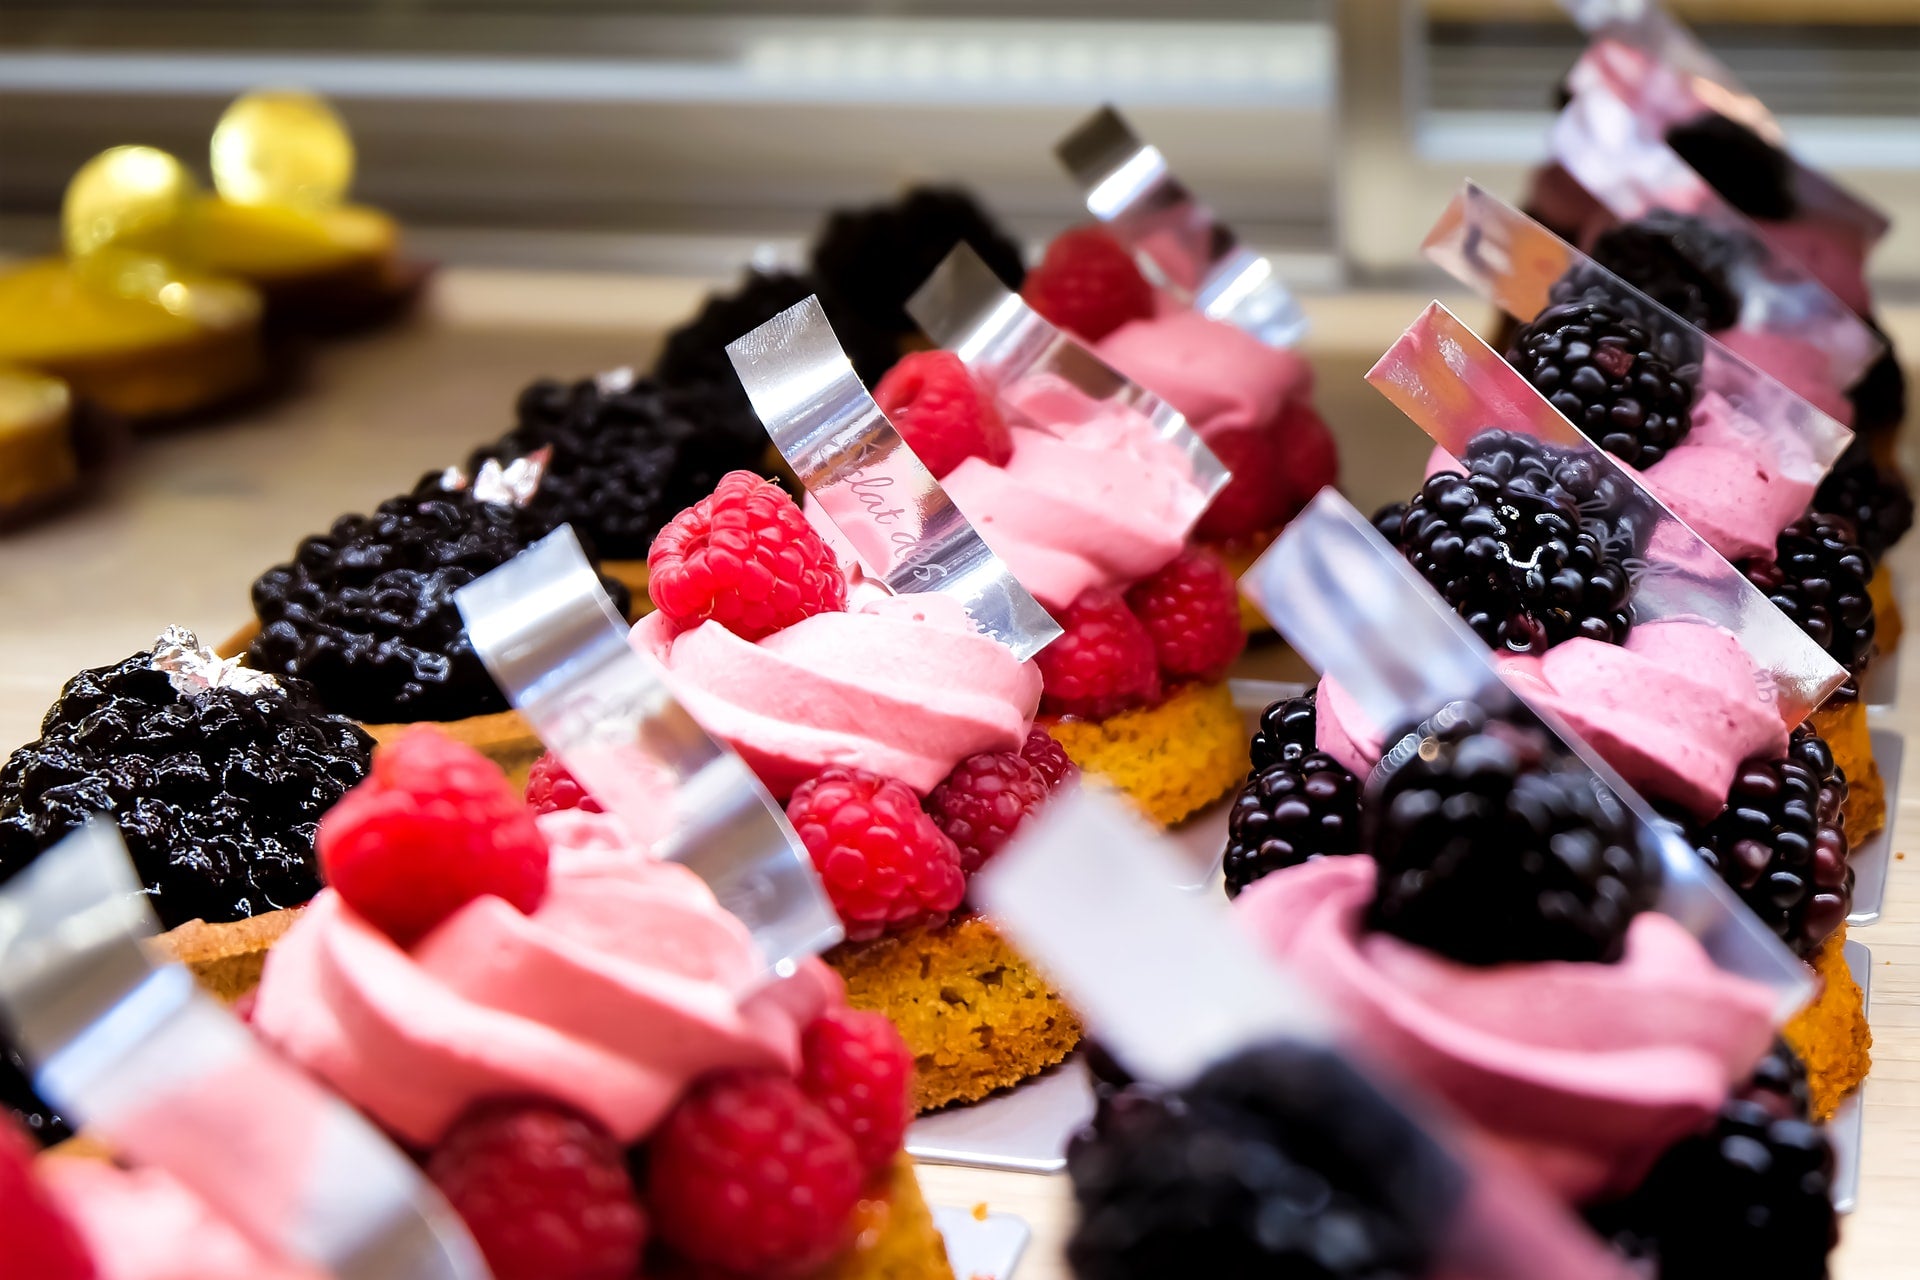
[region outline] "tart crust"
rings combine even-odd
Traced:
[[[1810,719],[1816,732],[1826,741],[1849,784],[1843,813],[1846,833],[1850,845],[1857,848],[1885,827],[1886,820],[1885,785],[1872,752],[1869,720],[1865,704],[1857,698],[1845,701],[1830,699],[1812,712]]]
[[[1811,962],[1822,986],[1814,1001],[1785,1025],[1782,1034],[1807,1066],[1813,1116],[1818,1121],[1830,1120],[1842,1100],[1866,1078],[1871,1065],[1872,1033],[1865,1014],[1863,993],[1853,978],[1844,956],[1847,928],[1845,924],[1826,941]]]
[[[1242,714],[1235,706],[1225,681],[1184,686],[1157,706],[1129,711],[1096,722],[1071,718],[1043,720],[1042,724],[1083,771],[1125,793],[1143,813],[1163,826],[1171,826],[1227,794],[1245,777],[1249,767],[1249,739]]]
[[[1904,630],[1904,621],[1890,568],[1883,560],[1876,568],[1869,584],[1869,594],[1875,618],[1875,652],[1883,660],[1892,660]]]
[[[1063,1000],[984,918],[969,915],[946,926],[907,936],[893,936],[839,946],[824,957],[845,981],[851,1006],[885,1014],[900,1030],[915,1059],[914,1104],[917,1112],[979,1099],[1028,1078],[1061,1061],[1080,1042],[1081,1025]]]
[[[72,491],[79,481],[80,470],[71,435],[71,396],[65,384],[56,378],[23,370],[0,368],[0,522],[53,502]]]

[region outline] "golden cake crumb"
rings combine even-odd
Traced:
[[[954,1280],[945,1247],[915,1176],[911,1160],[902,1153],[856,1208],[858,1223],[853,1244],[809,1280]]]
[[[1883,828],[1886,821],[1885,786],[1872,753],[1869,722],[1865,705],[1857,699],[1841,702],[1830,700],[1812,713],[1810,720],[1816,732],[1826,741],[1849,784],[1844,812],[1846,835],[1851,846],[1857,848]]]
[[[229,1005],[255,988],[259,982],[267,953],[301,914],[296,906],[232,922],[209,924],[201,920],[189,921],[156,937],[153,944],[168,960],[186,965],[202,987]]]
[[[1875,648],[1877,653],[1891,658],[1897,648],[1904,629],[1904,621],[1889,567],[1883,562],[1877,566],[1869,583],[1869,594],[1875,618]]]
[[[1786,1039],[1807,1066],[1813,1115],[1820,1120],[1830,1119],[1844,1097],[1860,1084],[1870,1070],[1872,1035],[1865,1015],[1863,994],[1851,974],[1843,954],[1847,929],[1844,925],[1822,947],[1811,963],[1822,985],[1814,1002],[1794,1017],[1782,1031]]]
[[[1044,722],[1046,728],[1084,772],[1124,792],[1148,818],[1169,827],[1230,792],[1246,775],[1249,765],[1248,733],[1225,682],[1186,685],[1156,707],[1123,712],[1101,721],[1063,719]]]
[[[899,1028],[915,1059],[914,1104],[922,1112],[959,1101],[972,1101],[1022,1081],[1061,1061],[1080,1040],[1080,1024],[1064,1002],[1026,961],[983,919],[972,915],[944,927],[909,936],[846,944],[825,956],[846,982],[849,1001],[854,1007],[882,1012]]]

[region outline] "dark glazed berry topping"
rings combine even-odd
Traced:
[[[1343,1060],[1326,1051],[1285,1043],[1245,1051],[1211,1069],[1187,1090],[1168,1093],[1137,1085],[1106,1097],[1093,1126],[1074,1141],[1068,1159],[1081,1219],[1068,1246],[1069,1260],[1079,1280],[1164,1280],[1169,1276],[1286,1277],[1302,1280],[1411,1280],[1426,1275],[1436,1239],[1463,1191],[1458,1170],[1436,1145]]]
[[[1276,701],[1266,707],[1250,744],[1251,765],[1254,773],[1275,762],[1296,761],[1316,749],[1318,685],[1314,685],[1303,696]]]
[[[1468,473],[1436,473],[1405,508],[1390,508],[1375,519],[1378,528],[1490,646],[1512,652],[1537,654],[1576,635],[1619,644],[1632,626],[1630,566],[1650,534],[1651,510],[1628,482],[1597,457],[1578,457],[1503,431],[1490,430],[1477,436],[1462,460]]]
[[[1847,393],[1854,410],[1852,428],[1863,436],[1879,436],[1893,433],[1905,422],[1907,407],[1907,389],[1904,368],[1888,334],[1874,317],[1865,317],[1867,325],[1886,345],[1881,355]]]
[[[918,333],[918,326],[905,311],[905,304],[957,244],[965,240],[1010,290],[1019,291],[1026,273],[1021,250],[968,194],[956,188],[916,187],[896,202],[861,209],[835,212],[812,249],[813,273],[866,324],[879,331],[897,337]]]
[[[1694,841],[1702,857],[1778,935],[1804,957],[1811,956],[1849,915],[1854,877],[1842,815],[1848,785],[1827,744],[1805,724],[1794,732],[1787,755],[1781,759],[1748,761],[1737,775],[1722,813],[1695,833]]]
[[[452,720],[504,710],[508,705],[473,651],[454,601],[454,591],[504,563],[553,528],[537,507],[528,509],[476,499],[470,490],[444,490],[438,474],[428,474],[412,494],[383,501],[371,515],[343,515],[327,533],[302,540],[292,561],[270,569],[252,584],[253,605],[263,627],[246,655],[250,667],[309,681],[328,709],[370,723]],[[624,586],[602,579],[617,607],[624,611],[630,602]]]
[[[1690,323],[1712,333],[1732,327],[1738,320],[1742,303],[1732,281],[1739,263],[1755,251],[1747,242],[1708,226],[1692,215],[1655,211],[1602,233],[1588,251],[1596,262]],[[1555,303],[1580,300],[1598,283],[1577,271],[1554,285],[1550,296]]]
[[[1302,697],[1275,702],[1266,709],[1252,744],[1253,770],[1235,798],[1230,813],[1224,871],[1229,898],[1268,874],[1322,856],[1356,853],[1360,821],[1360,782],[1330,755],[1315,748],[1317,688]]]
[[[756,418],[746,425],[729,415],[716,392],[704,389],[672,390],[621,371],[567,385],[547,379],[531,384],[518,397],[516,427],[494,444],[474,452],[467,465],[475,474],[489,457],[507,463],[546,447],[552,451],[532,506],[537,517],[552,525],[570,524],[608,559],[644,560],[655,535],[673,516],[711,492],[721,476],[732,470],[760,470],[769,443]]]
[[[1518,332],[1506,358],[1549,402],[1595,443],[1637,469],[1649,468],[1685,439],[1691,426],[1691,410],[1698,379],[1698,354],[1671,325],[1666,340],[1654,338],[1652,327],[1629,319],[1609,302],[1589,301],[1551,306]]]
[[[1859,543],[1851,522],[1843,517],[1815,512],[1801,518],[1778,535],[1774,562],[1749,560],[1739,563],[1743,574],[1851,674],[1859,675],[1873,651],[1875,617],[1868,587],[1872,574],[1871,562]]]
[[[1793,162],[1785,152],[1742,123],[1713,111],[1668,130],[1666,143],[1727,202],[1751,218],[1781,221],[1793,217],[1798,208]]]
[[[1813,511],[1839,516],[1850,522],[1869,561],[1875,564],[1911,529],[1914,513],[1913,495],[1903,475],[1881,468],[1873,459],[1865,438],[1856,437],[1820,485],[1812,504]]]
[[[680,388],[706,388],[718,394],[730,431],[742,436],[762,429],[726,352],[727,345],[810,296],[818,296],[837,338],[862,380],[873,387],[899,357],[898,343],[892,335],[877,329],[814,274],[751,271],[733,293],[709,295],[697,316],[669,334],[653,374],[664,385]]]
[[[1378,792],[1365,811],[1363,845],[1375,856],[1380,872],[1367,924],[1464,963],[1480,965],[1547,960],[1612,962],[1620,957],[1631,918],[1654,905],[1661,881],[1658,851],[1643,842],[1637,822],[1610,792],[1537,726],[1489,717],[1471,704],[1453,704],[1427,724],[1402,736],[1379,765]]]
[[[226,687],[182,694],[144,651],[109,667],[84,670],[70,680],[43,721],[40,739],[16,751],[0,770],[0,880],[10,876],[96,813],[114,816],[163,926],[171,928],[194,919],[225,922],[304,903],[320,889],[313,859],[313,834],[320,816],[368,771],[372,740],[354,723],[325,711],[304,684],[293,681],[251,692]]]

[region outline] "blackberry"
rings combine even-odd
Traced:
[[[1660,352],[1685,344],[1656,340],[1653,327],[1630,319],[1611,303],[1592,300],[1551,306],[1519,331],[1505,357],[1549,402],[1595,443],[1639,470],[1652,466],[1686,438],[1691,426],[1691,409],[1698,383],[1697,348],[1688,363],[1675,364]]]
[[[1744,560],[1739,566],[1745,576],[1849,672],[1857,676],[1874,650],[1875,619],[1868,584],[1873,572],[1869,558],[1859,543],[1851,522],[1838,515],[1814,512],[1798,519],[1778,536],[1774,561]]]
[[[17,750],[0,769],[0,879],[6,879],[96,813],[113,815],[162,924],[170,929],[193,919],[227,922],[306,902],[320,889],[313,854],[313,833],[322,814],[368,772],[373,741],[357,725],[320,707],[309,687],[296,680],[252,691],[219,687],[183,694],[144,650],[110,666],[84,670],[70,680],[43,721],[39,739]]]
[[[1844,921],[1850,910],[1854,873],[1847,860],[1848,842],[1842,818],[1848,785],[1827,744],[1804,724],[1793,733],[1785,758],[1746,761],[1735,780],[1722,813],[1693,833],[1698,852],[1757,915],[1801,956],[1811,956]]]
[[[1476,438],[1463,461],[1468,472],[1432,475],[1405,509],[1381,512],[1381,528],[1422,575],[1491,647],[1522,653],[1539,653],[1576,635],[1619,644],[1632,624],[1629,565],[1649,533],[1647,519],[1627,501],[1629,484],[1623,477],[1602,475],[1605,463],[1574,457],[1502,431],[1486,431]]]
[[[518,398],[515,429],[471,455],[466,468],[474,474],[489,457],[505,463],[547,447],[552,452],[531,507],[537,517],[552,525],[570,524],[609,559],[644,560],[654,537],[679,512],[712,492],[719,479],[731,470],[761,470],[769,440],[756,419],[748,426],[729,414],[717,393],[707,388],[668,389],[652,381],[614,374],[567,384],[545,379],[529,385]]]
[[[255,669],[308,680],[328,709],[369,723],[450,720],[504,710],[508,705],[472,649],[453,598],[456,590],[507,561],[554,527],[536,505],[526,509],[478,500],[469,490],[444,491],[437,474],[428,474],[413,493],[383,501],[371,515],[344,515],[325,533],[302,540],[292,560],[269,570],[252,584],[252,601],[262,627],[249,649],[246,662]],[[625,587],[606,578],[603,584],[623,612],[630,603]]]
[[[1875,564],[1906,534],[1913,524],[1914,502],[1908,483],[1898,472],[1883,470],[1873,459],[1866,438],[1857,436],[1822,482],[1812,502],[1811,510],[1839,516],[1850,522],[1870,563]]]
[[[1472,704],[1454,704],[1427,725],[1404,734],[1384,757],[1364,819],[1363,840],[1380,867],[1368,924],[1469,965],[1546,960],[1617,961],[1632,917],[1654,905],[1661,881],[1658,851],[1643,841],[1636,819],[1600,783],[1535,725],[1494,718]]]
[[[905,304],[957,244],[965,240],[1009,289],[1018,292],[1026,276],[1022,250],[969,195],[957,188],[914,187],[896,202],[834,213],[812,248],[811,265],[816,276],[867,325],[896,339],[918,333],[918,326],[905,311]]]
[[[1746,240],[1709,226],[1693,215],[1657,210],[1603,232],[1588,251],[1594,261],[1684,319],[1710,333],[1736,325],[1743,304],[1733,282],[1741,262],[1755,251]],[[1554,303],[1578,300],[1597,286],[1597,280],[1577,270],[1553,286],[1549,295]]]
[[[1665,142],[1728,203],[1751,218],[1777,221],[1792,218],[1799,208],[1795,192],[1795,166],[1787,153],[1742,123],[1713,111],[1668,129]]]
[[[1266,708],[1251,744],[1252,770],[1234,800],[1230,813],[1224,867],[1228,897],[1236,897],[1244,888],[1268,874],[1322,856],[1351,854],[1357,851],[1361,784],[1338,760],[1316,748],[1316,687],[1300,697],[1276,701]]]
[[[1169,1275],[1282,1276],[1311,1280],[1408,1280],[1428,1274],[1436,1242],[1465,1190],[1456,1165],[1390,1102],[1330,1051],[1283,1043],[1247,1050],[1213,1067],[1185,1091],[1128,1088],[1106,1098],[1092,1127],[1074,1141],[1067,1160],[1081,1217],[1066,1251],[1079,1280],[1158,1280]]]
[[[54,1145],[73,1137],[73,1130],[51,1105],[41,1098],[33,1086],[27,1065],[5,1029],[0,1027],[0,1109],[0,1116],[9,1111],[23,1128],[43,1147]]]
[[[1893,433],[1905,422],[1907,407],[1907,389],[1904,369],[1888,334],[1875,317],[1863,317],[1868,327],[1884,342],[1884,349],[1876,361],[1848,391],[1847,395],[1853,407],[1853,429],[1862,436],[1875,437]]]
[[[815,274],[751,271],[735,292],[709,294],[697,316],[668,335],[653,374],[664,385],[679,388],[706,388],[717,394],[715,403],[729,431],[744,436],[764,433],[726,352],[727,345],[810,296],[817,296],[836,336],[862,380],[872,387],[899,357],[898,343],[892,335],[876,328]]]
[[[1590,1209],[1587,1215],[1599,1233],[1614,1240],[1629,1255],[1654,1263],[1661,1280],[1710,1280],[1733,1275],[1765,1275],[1771,1280],[1825,1280],[1828,1255],[1838,1240],[1837,1218],[1831,1202],[1834,1156],[1826,1131],[1806,1118],[1805,1071],[1784,1047],[1776,1044],[1750,1083],[1725,1101],[1709,1130],[1683,1139],[1663,1154],[1643,1183],[1624,1199]]]

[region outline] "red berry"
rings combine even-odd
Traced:
[[[427,1161],[427,1174],[466,1223],[497,1280],[630,1280],[638,1274],[648,1226],[619,1143],[596,1123],[569,1111],[524,1101],[481,1103],[455,1123]]]
[[[942,478],[968,457],[977,456],[996,466],[1005,465],[1012,455],[1012,437],[989,391],[976,380],[959,357],[950,352],[937,350],[909,353],[890,369],[874,390],[874,398],[912,450],[936,478]]]
[[[1051,787],[1039,769],[1020,754],[1008,752],[980,753],[963,760],[931,794],[926,805],[934,821],[958,848],[963,870],[972,874],[1003,846],[1021,822],[1044,803]]]
[[[709,1077],[697,1085],[664,1122],[651,1145],[647,1196],[662,1239],[692,1261],[755,1277],[801,1274],[822,1265],[848,1241],[864,1177],[854,1142],[789,1078],[773,1074],[732,1072]]]
[[[420,726],[375,749],[371,775],[351,790],[322,818],[315,841],[323,877],[349,906],[404,946],[412,943],[466,903],[489,893],[528,913],[545,897],[549,851],[527,808],[499,768],[475,750],[430,727]]]
[[[578,809],[584,812],[603,812],[602,806],[579,783],[558,756],[549,752],[538,757],[531,767],[525,793],[525,803],[535,815],[568,809]]]
[[[810,526],[798,505],[777,485],[743,470],[724,475],[711,495],[676,516],[656,538],[649,552],[649,592],[657,609],[681,630],[711,619],[744,639],[756,640],[818,613],[845,609],[846,579],[828,543]]]
[[[834,766],[797,787],[787,805],[787,815],[805,843],[851,940],[865,940],[916,925],[937,926],[961,903],[965,886],[959,851],[921,807],[918,797],[903,783],[859,769]]]
[[[1216,541],[1242,537],[1286,523],[1321,489],[1337,480],[1337,450],[1330,432],[1315,411],[1305,403],[1293,403],[1273,423],[1213,434],[1207,444],[1233,476],[1215,497],[1195,527],[1196,537]]]
[[[800,1087],[851,1140],[864,1167],[874,1173],[890,1164],[899,1152],[912,1114],[911,1092],[913,1058],[899,1031],[884,1014],[837,1006],[820,1015],[803,1033]]]
[[[1065,231],[1049,245],[1040,264],[1028,273],[1021,293],[1030,306],[1049,321],[1090,343],[1099,341],[1128,321],[1152,317],[1155,305],[1152,287],[1140,272],[1128,250],[1100,226],[1084,226]]]
[[[8,1118],[0,1117],[0,1275],[35,1280],[92,1280],[97,1271],[83,1239],[34,1175],[35,1146]]]
[[[1056,618],[1065,632],[1036,655],[1043,677],[1043,712],[1099,719],[1129,708],[1149,704],[1160,697],[1160,677],[1153,642],[1145,627],[1117,593],[1091,588]]]
[[[1036,726],[1031,729],[1021,749],[1021,755],[1039,771],[1050,790],[1059,787],[1064,781],[1077,776],[1078,770],[1061,744],[1042,728]]]
[[[1214,555],[1190,549],[1151,577],[1129,589],[1126,602],[1141,619],[1152,638],[1160,670],[1167,679],[1214,680],[1220,678],[1245,647],[1246,636],[1241,624],[1236,584],[1228,570]]]

